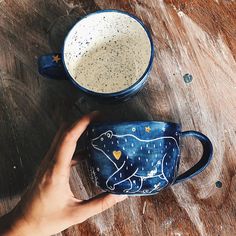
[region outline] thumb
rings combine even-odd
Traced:
[[[82,222],[91,217],[102,212],[115,205],[115,204],[124,200],[128,197],[124,195],[115,195],[104,193],[106,194],[100,194],[93,198],[79,203],[79,207],[77,208],[78,212],[77,211],[78,221]],[[83,219],[81,218],[82,216],[83,218]]]

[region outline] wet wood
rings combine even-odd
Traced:
[[[0,214],[2,215],[12,209],[19,199],[24,189],[31,180],[57,129],[63,121],[73,121],[83,114],[96,109],[106,111],[107,119],[132,120],[168,120],[181,122],[183,130],[192,129],[202,131],[212,140],[215,152],[211,165],[201,174],[192,180],[165,190],[156,196],[148,197],[133,197],[111,209],[81,224],[70,228],[58,235],[125,235],[129,236],[148,235],[236,235],[236,195],[235,191],[236,187],[236,121],[236,5],[235,1],[168,0],[164,1],[144,0],[123,1],[117,0],[87,1],[69,0],[57,1],[1,0],[0,5],[0,149]],[[77,91],[66,81],[52,81],[44,79],[37,73],[37,57],[42,54],[60,49],[63,39],[71,25],[80,17],[90,12],[107,8],[114,8],[128,11],[135,14],[142,19],[151,30],[155,46],[155,63],[148,83],[138,95],[128,102],[114,105],[101,105]],[[89,198],[97,192],[89,178],[86,161],[82,161],[78,167],[72,169],[71,186],[76,195],[81,198]],[[184,140],[181,167],[182,172],[194,164],[201,154],[200,145],[192,140]],[[186,84],[182,78],[187,72],[193,76],[193,81]]]

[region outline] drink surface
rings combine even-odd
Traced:
[[[125,89],[129,87],[141,78],[148,66],[150,58],[151,50],[150,41],[146,32],[139,22],[127,15],[117,12],[103,12],[105,13],[94,14],[81,20],[72,30],[66,39],[64,51],[64,60],[70,74],[77,83],[83,87],[94,92],[107,93],[117,92]]]

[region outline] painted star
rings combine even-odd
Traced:
[[[62,59],[58,56],[60,55],[55,55],[53,56],[52,57],[53,61],[57,63]]]
[[[152,129],[148,126],[149,127],[145,127],[145,131],[149,133],[151,130]]]

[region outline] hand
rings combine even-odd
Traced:
[[[0,235],[9,235],[13,236],[17,235],[22,236],[34,235],[47,236],[57,233],[75,224],[81,223],[90,217],[99,213],[111,207],[115,204],[125,199],[127,197],[108,194],[103,194],[89,200],[82,200],[75,198],[70,188],[69,181],[70,171],[73,155],[75,151],[77,141],[94,117],[96,115],[92,112],[91,114],[83,117],[65,134],[59,142],[55,139],[43,162],[32,186],[23,197],[14,210],[0,220]]]

